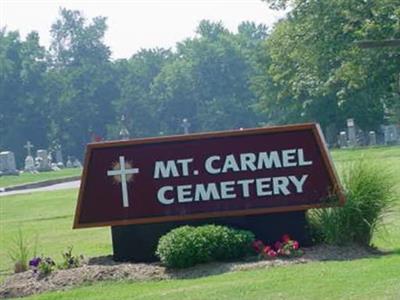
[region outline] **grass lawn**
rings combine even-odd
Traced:
[[[281,298],[306,298],[310,299],[341,298],[361,299],[372,298],[400,299],[400,196],[397,200],[397,211],[386,217],[387,228],[376,233],[374,242],[378,247],[393,250],[393,254],[376,258],[369,258],[351,261],[337,262],[326,262],[233,273],[195,279],[137,283],[125,282],[108,282],[79,288],[65,292],[49,293],[26,299],[156,299],[160,298],[175,299],[265,299],[274,297]],[[11,272],[11,263],[6,254],[20,228],[26,237],[33,240],[38,235],[37,253],[54,257],[56,261],[60,259],[60,253],[69,246],[74,245],[74,253],[89,256],[107,255],[112,253],[109,228],[71,230],[77,195],[77,190],[59,191],[0,197],[0,281]],[[367,159],[372,159],[386,165],[392,170],[398,195],[400,195],[400,147],[334,151],[332,155],[339,169],[348,162],[363,156]]]
[[[31,241],[32,246],[37,236],[37,254],[53,256],[56,260],[61,258],[61,252],[72,246],[74,253],[81,253],[90,256],[108,254],[112,252],[110,235],[110,231],[109,227],[77,230],[72,230],[72,224],[78,190],[73,190],[63,190],[51,192],[41,192],[11,196],[0,197],[0,277],[10,272],[11,263],[8,256],[8,252],[12,246],[12,242],[18,234],[20,228],[24,237]]]
[[[23,184],[43,181],[53,179],[75,176],[80,176],[82,169],[78,168],[69,168],[67,169],[63,169],[59,171],[47,172],[42,172],[38,174],[24,173],[17,176],[0,176],[0,188],[5,187]]]
[[[358,261],[313,263],[305,265],[298,265],[229,273],[195,279],[183,280],[174,280],[155,282],[104,282],[91,286],[82,287],[64,292],[54,292],[26,298],[31,300],[70,299],[103,300],[114,299],[241,299],[380,299],[399,299],[400,293],[400,255],[393,255],[372,259],[362,259]]]

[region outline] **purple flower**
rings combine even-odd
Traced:
[[[41,261],[41,258],[39,257],[35,257],[29,261],[29,266],[36,268],[37,268]]]

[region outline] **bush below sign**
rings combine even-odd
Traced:
[[[156,253],[162,263],[168,267],[179,268],[189,267],[199,263],[204,263],[214,261],[221,261],[242,258],[252,252],[251,244],[254,239],[254,234],[249,231],[232,229],[224,226],[210,225],[196,227],[188,226],[180,227],[171,231],[160,238]]]

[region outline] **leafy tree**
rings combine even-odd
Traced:
[[[292,8],[287,18],[276,25],[267,42],[265,49],[269,63],[265,76],[271,76],[277,91],[276,95],[268,96],[272,89],[263,92],[258,84],[255,91],[260,95],[264,110],[273,110],[277,107],[289,106],[281,118],[290,121],[319,121],[325,128],[331,125],[337,128],[344,126],[346,118],[354,117],[362,129],[376,129],[384,121],[385,109],[393,106],[393,97],[397,99],[394,86],[396,81],[400,61],[399,52],[386,49],[368,51],[360,49],[355,42],[364,39],[383,39],[399,37],[398,23],[399,15],[398,0],[371,1],[341,0],[330,1],[326,0],[316,1],[296,0],[292,1],[266,1],[276,7],[282,7],[288,4]]]
[[[99,17],[95,18],[88,24],[80,12],[60,9],[60,17],[53,25],[51,31],[52,36],[51,53],[52,68],[49,73],[52,88],[50,94],[57,99],[53,108],[53,121],[50,139],[60,141],[68,154],[81,156],[84,147],[93,134],[105,138],[107,133],[107,124],[115,119],[112,101],[120,95],[114,77],[114,70],[110,61],[110,50],[102,41],[106,28],[105,18]]]
[[[158,119],[158,104],[155,98],[151,93],[151,88],[155,78],[158,76],[161,70],[170,60],[172,54],[169,50],[161,49],[152,49],[148,50],[142,50],[137,53],[128,60],[120,60],[114,63],[114,68],[119,75],[118,82],[120,93],[120,97],[114,102],[116,113],[116,118],[120,119],[123,114],[126,118],[126,124],[132,137],[138,137],[158,135],[160,130]],[[119,127],[116,120],[115,125],[109,127],[109,133],[115,137],[118,136]]]
[[[90,63],[103,63],[109,59],[111,53],[108,47],[103,42],[104,35],[107,28],[105,17],[95,17],[89,25],[80,11],[62,8],[59,12],[59,18],[51,27],[52,42],[50,48],[54,64],[62,67],[73,66],[81,66]]]
[[[0,108],[0,148],[7,149],[11,149],[16,153],[17,161],[21,161],[24,157],[25,151],[23,147],[24,143],[28,140],[32,141],[36,147],[45,147],[47,143],[47,134],[49,119],[48,99],[45,93],[46,88],[45,75],[47,64],[45,60],[45,49],[39,45],[39,37],[36,32],[32,32],[27,35],[25,41],[21,41],[18,32],[7,32],[4,28],[0,32]]]
[[[205,131],[257,126],[259,119],[254,111],[255,97],[249,87],[250,79],[254,71],[252,61],[253,56],[249,54],[250,48],[262,41],[265,36],[262,32],[264,28],[258,28],[253,24],[242,25],[241,31],[236,35],[231,33],[223,27],[221,23],[214,23],[207,21],[201,21],[198,27],[196,38],[188,39],[178,44],[174,61],[164,67],[160,74],[156,79],[153,88],[153,93],[160,101],[160,119],[162,123],[162,131],[170,133],[182,132],[180,125],[183,118],[190,118],[191,131]]]
[[[196,130],[197,102],[195,82],[192,76],[192,72],[191,63],[185,59],[179,58],[180,59],[175,58],[173,61],[165,65],[160,72],[160,74],[154,79],[154,83],[151,87],[151,94],[157,102],[158,107],[156,112],[160,130],[159,131],[160,135],[167,134],[175,134],[182,133],[181,123],[184,118],[190,118],[191,130]]]
[[[52,41],[50,50],[40,46],[38,33],[32,32],[22,41],[18,33],[0,29],[0,148],[12,149],[17,155],[17,160],[21,162],[25,154],[23,144],[30,139],[36,147],[47,148],[57,143],[62,145],[65,154],[82,157],[84,145],[95,135],[108,139],[119,138],[120,119],[123,114],[126,118],[126,125],[132,137],[182,133],[182,119],[188,118],[193,132],[251,127],[270,124],[316,121],[333,134],[345,125],[346,118],[354,118],[360,127],[367,130],[375,129],[388,120],[400,122],[400,101],[399,86],[400,52],[395,48],[361,49],[356,41],[400,38],[400,17],[399,0],[265,0],[275,9],[290,8],[287,18],[280,21],[269,31],[265,26],[246,21],[239,25],[237,33],[232,33],[219,22],[201,21],[196,31],[196,36],[178,43],[175,50],[155,49],[141,50],[129,59],[110,61],[110,50],[103,40],[107,27],[105,18],[99,17],[88,20],[78,11],[63,9],[51,29]]]

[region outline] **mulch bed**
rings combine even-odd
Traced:
[[[370,248],[364,248],[356,246],[340,247],[334,246],[321,245],[303,249],[306,253],[300,258],[287,259],[261,260],[254,258],[248,261],[230,262],[216,262],[197,266],[185,269],[167,269],[159,263],[128,263],[114,262],[111,256],[92,258],[82,266],[78,268],[65,270],[58,270],[45,277],[39,277],[31,271],[15,274],[7,278],[0,286],[0,298],[6,298],[21,297],[48,291],[63,290],[82,285],[96,282],[109,280],[120,281],[124,280],[131,281],[141,281],[171,279],[196,278],[204,276],[215,275],[228,272],[246,270],[258,268],[266,268],[286,265],[307,263],[315,261],[341,260],[350,260],[368,257],[376,255],[382,255],[382,253]]]

